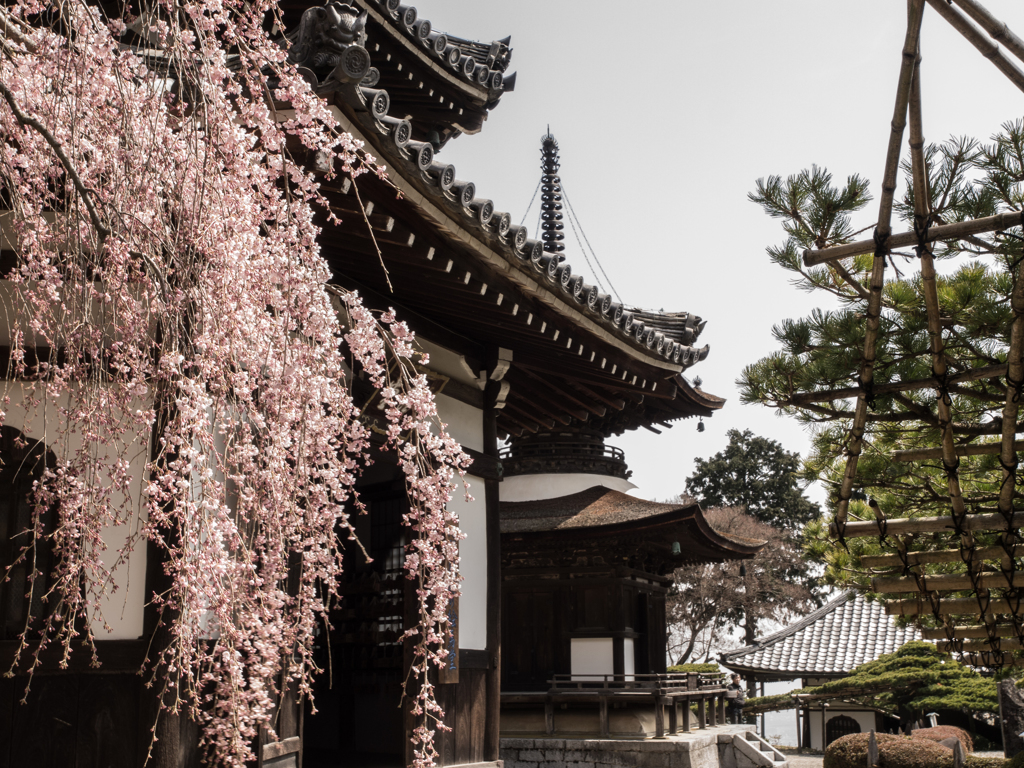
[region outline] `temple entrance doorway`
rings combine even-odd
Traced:
[[[315,688],[316,715],[306,704],[303,764],[309,768],[400,768],[406,764],[404,714],[401,699],[406,662],[402,636],[406,619],[408,582],[404,576],[403,564],[406,535],[402,520],[409,507],[403,483],[387,482],[359,490],[369,514],[354,517],[358,534],[373,560],[369,564],[357,545],[345,552],[346,566],[341,603],[332,615],[333,630],[319,632],[317,647],[318,662],[324,671]]]

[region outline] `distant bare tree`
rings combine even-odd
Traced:
[[[799,538],[794,534],[756,520],[741,507],[723,507],[709,510],[705,514],[713,527],[729,536],[769,542],[752,560],[705,565],[676,569],[667,607],[667,618],[670,628],[670,654],[675,664],[698,660],[702,654],[708,660],[713,649],[720,646],[729,630],[741,626],[746,644],[752,644],[756,638],[758,623],[766,621],[783,621],[817,606],[816,597],[808,586],[808,566],[803,560]]]

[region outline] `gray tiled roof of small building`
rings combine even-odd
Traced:
[[[893,617],[886,614],[883,605],[869,602],[852,590],[795,623],[753,645],[722,654],[721,663],[726,667],[774,674],[790,672],[806,675],[845,673],[884,654],[891,653],[907,642],[920,639],[920,634],[915,627],[898,628]]]

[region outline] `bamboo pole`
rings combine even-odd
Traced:
[[[955,639],[976,638],[988,638],[991,630],[998,637],[1017,637],[1017,630],[1014,624],[1000,624],[992,627],[982,624],[980,625],[970,625],[956,626],[952,628],[953,634]],[[927,628],[921,630],[921,637],[926,640],[948,640],[946,628]]]
[[[933,449],[912,449],[896,451],[892,454],[893,461],[902,462],[907,462],[942,458],[944,448]],[[955,447],[956,456],[960,457],[969,456],[990,455],[1001,453],[1003,449],[1002,441],[970,445],[959,445]],[[1024,440],[1018,440],[1013,443],[1013,453],[1024,451]]]
[[[955,549],[914,552],[907,553],[906,557],[907,565],[912,566],[928,564],[957,563],[964,562],[965,553],[970,562],[979,562],[999,560],[1007,556],[1006,550],[1001,546],[993,546],[966,551]],[[901,567],[905,564],[899,554],[887,554],[885,555],[866,555],[859,558],[860,565],[865,568],[892,567]],[[1024,557],[1024,545],[1018,545],[1012,548],[1013,557]]]
[[[958,472],[958,461],[952,428],[951,402],[945,380],[948,370],[940,320],[933,255],[928,244],[921,244],[918,254],[921,266],[921,288],[926,308],[929,339],[932,352],[933,375],[939,384],[936,401],[936,411],[941,432],[942,460],[947,476],[948,491],[953,514],[959,518],[966,514]],[[919,52],[916,62],[909,103],[910,143],[916,229],[922,235],[931,214],[930,192],[924,150],[923,122],[921,107],[920,67],[921,57]]]
[[[925,242],[933,242],[961,239],[970,236],[1024,225],[1024,212],[1008,212],[988,217],[932,227],[928,231]],[[808,267],[839,259],[871,253],[875,247],[875,242],[872,238],[819,250],[813,249],[805,250],[803,256],[804,264]],[[916,245],[919,240],[914,230],[889,236],[887,243],[891,249]]]
[[[883,530],[888,534],[953,532],[955,523],[949,515],[933,517],[899,518],[881,521],[856,521],[847,523],[845,533],[848,538],[879,536]],[[1009,523],[1010,528],[1016,529],[1024,525],[1024,512],[1015,512],[1009,521],[1000,513],[968,514],[961,523],[961,529],[965,531],[1006,531]],[[837,534],[835,522],[831,528],[833,536]]]
[[[1009,59],[1005,56],[999,46],[977,28],[958,10],[949,4],[949,0],[926,0],[929,4],[987,58],[1015,85],[1024,92],[1024,73]]]
[[[998,43],[1002,43],[1014,55],[1019,59],[1024,60],[1024,41],[1012,32],[1006,24],[998,20],[983,6],[975,0],[953,0],[958,5]]]
[[[891,232],[891,217],[903,136],[906,125],[911,86],[917,55],[924,5],[924,0],[908,0],[908,21],[885,165],[876,231],[877,241],[869,286],[869,296],[866,309],[866,327],[863,358],[859,382],[864,390],[858,398],[847,450],[848,458],[839,492],[839,499],[836,511],[836,520],[840,528],[845,524],[859,457],[862,449],[868,408],[866,393],[873,381],[875,349],[880,327],[880,311],[886,259],[888,252],[886,241]]]
[[[956,651],[969,652],[991,650],[995,652],[995,649],[991,641],[982,639],[977,640],[969,640],[962,642],[961,647],[957,648],[955,643],[948,640],[940,641],[936,643],[937,647],[940,651],[948,653]],[[1008,638],[1006,639],[998,639],[999,650],[1016,649],[1021,649],[1024,645],[1019,638]]]
[[[886,614],[908,616],[933,614],[933,609],[930,601],[920,597],[912,599],[891,601],[885,605]],[[965,615],[978,616],[982,613],[976,597],[968,598],[952,598],[940,600],[938,604],[938,615]],[[1014,600],[1012,605],[1005,597],[989,600],[985,614],[986,616],[1015,615],[1024,609],[1024,600],[1019,601]]]
[[[853,398],[859,396],[861,390],[857,386],[840,389],[801,393],[794,396],[785,404],[795,406],[805,404]],[[984,379],[1005,376],[1008,366],[1000,364],[970,369],[965,372],[948,377],[947,382],[951,384],[964,383]],[[937,383],[933,377],[921,379],[877,385],[874,389],[875,394],[888,394],[936,387]]]
[[[877,577],[872,580],[872,591],[882,594],[891,594],[923,591],[924,592],[959,591],[976,589],[988,589],[1024,587],[1024,572],[1015,573],[1011,581],[1003,572],[987,572],[975,575],[977,586],[973,584],[969,575],[950,574],[922,576],[920,582],[914,577]]]
[[[1024,269],[1018,264],[1010,301],[1010,308],[1013,316],[1007,360],[1006,392],[1002,415],[1003,419],[1000,458],[1002,474],[998,506],[999,512],[1008,517],[1013,516],[1013,498],[1017,476],[1018,460],[1015,448],[1016,420],[1018,416],[1020,392],[1017,387],[1024,382]]]

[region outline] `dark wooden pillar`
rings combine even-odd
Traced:
[[[499,760],[501,653],[501,557],[499,503],[499,479],[492,475],[485,482],[487,570],[487,596],[486,643],[490,662],[486,682],[486,709],[484,751],[484,759],[490,761]],[[489,380],[485,392],[485,406],[483,414],[483,453],[497,461],[498,449],[495,402],[501,383]]]
[[[143,687],[139,740],[145,745],[143,752],[152,742],[152,751],[147,765],[153,768],[180,768],[185,764],[189,743],[185,735],[186,715],[161,712],[161,699],[168,703],[174,701],[177,692],[176,675],[169,674],[165,666],[161,666],[157,671],[154,687]],[[146,602],[143,618],[143,637],[149,647],[146,674],[150,673],[149,665],[155,665],[159,656],[174,640],[170,627],[177,620],[177,613],[168,609],[163,611],[152,602],[152,596],[166,593],[173,587],[173,580],[165,571],[164,566],[167,559],[167,550],[148,540],[146,546],[145,594]],[[174,418],[174,408],[161,388],[157,394],[156,420],[151,435],[150,455],[152,460],[166,464],[173,459],[173,455],[162,455],[159,440],[166,426]],[[178,530],[165,530],[162,535],[171,547],[181,539]],[[167,684],[167,690],[162,690],[168,677],[173,678]]]

